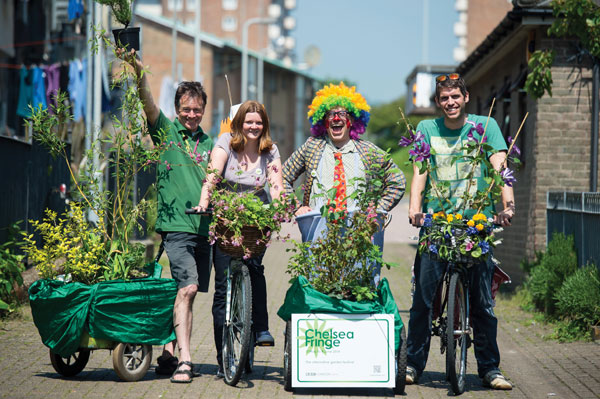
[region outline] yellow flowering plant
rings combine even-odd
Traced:
[[[143,192],[136,204],[133,200],[134,180],[137,173],[159,161],[164,146],[149,147],[142,138],[146,125],[141,112],[143,107],[137,88],[137,77],[128,67],[124,66],[113,75],[113,86],[123,91],[121,115],[112,117],[113,132],[93,141],[78,171],[72,167],[67,145],[56,133],[62,125],[72,118],[64,93],[57,93],[56,104],[52,109],[32,108],[32,115],[28,123],[34,132],[34,139],[47,149],[51,155],[63,158],[70,172],[73,189],[67,211],[59,217],[55,212],[47,211],[42,221],[30,221],[39,238],[31,234],[25,236],[26,243],[24,247],[29,263],[35,265],[41,277],[52,279],[63,275],[66,280],[94,284],[100,281],[138,277],[144,274],[144,247],[140,244],[134,244],[129,241],[135,230],[142,231],[144,218],[152,208],[151,202],[145,199]],[[103,174],[103,164],[111,171],[114,187],[110,189],[99,179]],[[104,32],[98,32],[91,50],[97,50],[99,38],[103,40],[108,47],[113,45],[105,38]]]

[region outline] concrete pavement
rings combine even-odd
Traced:
[[[121,382],[114,371],[109,350],[100,350],[93,352],[85,369],[75,377],[65,378],[57,374],[51,366],[47,348],[42,345],[28,307],[24,307],[24,318],[3,323],[0,334],[0,398],[273,398],[306,397],[317,398],[350,397],[393,397],[392,389],[303,389],[291,394],[283,390],[283,340],[284,322],[277,317],[276,313],[289,286],[289,276],[285,272],[288,255],[285,250],[290,244],[274,243],[266,253],[265,262],[268,286],[268,306],[270,314],[270,329],[276,340],[275,348],[256,348],[255,372],[244,377],[237,387],[230,387],[214,376],[217,369],[213,344],[211,307],[212,299],[212,286],[208,294],[199,294],[194,305],[194,323],[192,339],[192,357],[197,369],[202,375],[189,384],[171,384],[167,378],[160,378],[152,371],[161,348],[154,347],[153,366],[142,380],[134,383]],[[467,390],[461,397],[468,398],[600,398],[600,346],[596,343],[577,343],[561,344],[543,338],[550,332],[547,327],[533,323],[528,315],[500,300],[496,309],[500,324],[498,340],[502,356],[502,370],[515,386],[512,391],[501,392],[484,389],[476,375],[476,364],[471,351],[469,362]],[[385,258],[400,265],[383,273],[389,280],[403,319],[407,323],[410,304],[410,267],[414,254],[414,246],[406,243],[413,232],[406,228],[405,208],[398,207],[386,234]],[[444,381],[445,357],[439,354],[439,338],[433,338],[428,366],[418,385],[407,387],[405,396],[419,398],[440,398],[449,396],[449,385]]]

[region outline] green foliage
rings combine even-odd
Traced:
[[[289,262],[287,272],[295,278],[300,275],[305,276],[316,290],[335,298],[359,301],[372,300],[377,296],[371,269],[372,264],[377,263],[389,268],[391,264],[384,262],[379,248],[371,242],[373,235],[383,222],[376,212],[376,205],[382,194],[385,171],[383,167],[366,172],[371,174],[369,179],[359,179],[358,189],[348,197],[357,202],[357,210],[350,214],[346,212],[336,212],[328,205],[322,207],[321,214],[327,221],[327,229],[325,235],[312,242],[294,243],[295,247],[289,251],[294,252]],[[335,188],[324,194],[333,203]],[[385,157],[390,158],[388,153]]]
[[[75,187],[74,200],[70,205],[70,210],[59,218],[55,213],[47,212],[43,221],[32,221],[33,227],[41,233],[43,241],[37,244],[31,235],[27,237],[25,249],[30,259],[44,278],[55,278],[60,275],[89,284],[108,279],[126,279],[138,276],[138,269],[143,259],[143,252],[128,242],[135,230],[143,230],[141,221],[152,207],[150,203],[142,197],[136,205],[132,202],[134,180],[137,173],[151,164],[158,162],[165,146],[151,147],[141,139],[146,127],[142,114],[143,106],[137,90],[137,76],[124,66],[114,77],[113,84],[123,92],[121,115],[112,119],[113,132],[97,139],[86,153],[87,161],[77,175],[72,169],[65,144],[58,139],[56,132],[62,123],[70,118],[64,95],[59,93],[58,104],[51,112],[40,107],[32,110],[32,116],[28,123],[34,131],[34,139],[46,147],[53,156],[60,156],[64,159],[71,174],[71,180]],[[115,186],[111,191],[103,186],[100,179],[103,174],[101,164],[112,170]],[[96,51],[102,42],[109,48],[113,48],[103,31],[97,31],[91,43],[92,51]],[[94,225],[87,222],[87,212],[93,213],[98,222]]]
[[[553,0],[551,4],[553,9],[553,13],[556,18],[548,30],[548,34],[560,37],[568,36],[577,38],[583,47],[595,58],[600,58],[600,8],[591,0]],[[525,83],[526,92],[535,98],[541,98],[546,91],[551,96],[551,89],[552,81],[551,68],[554,58],[554,52],[549,50],[538,50],[533,53],[529,63],[530,72]]]
[[[16,251],[20,243],[16,241],[19,229],[19,222],[15,222],[9,229],[8,240],[0,245],[0,316],[4,316],[13,312],[19,304],[18,299],[13,293],[15,287],[23,286],[23,279],[21,273],[25,270],[23,262],[24,256],[16,253]]]
[[[531,294],[532,300],[537,309],[542,310],[548,316],[553,317],[557,315],[557,309],[556,305],[557,301],[555,296],[561,287],[566,278],[574,273],[578,268],[573,236],[566,237],[563,233],[555,233],[548,245],[548,249],[542,256],[538,265],[532,268],[531,273],[526,282],[526,286]]]
[[[552,78],[551,69],[554,59],[556,53],[552,50],[536,50],[532,55],[529,61],[528,65],[531,71],[526,78],[525,89],[529,95],[536,99],[541,98],[546,91],[552,97]]]
[[[379,105],[373,106],[371,110],[368,131],[371,136],[374,137],[373,141],[380,147],[385,149],[397,147],[399,138],[407,133],[407,124],[399,122],[400,114],[400,109],[405,109],[406,97],[403,96],[391,102]],[[427,118],[424,116],[412,116],[407,119],[411,126],[417,126],[418,123]]]
[[[580,41],[583,47],[589,51],[592,56],[600,58],[600,8],[591,0],[553,0],[552,5],[554,17],[557,17],[551,26],[548,30],[548,34],[560,37],[569,36],[577,37]]]
[[[598,325],[600,322],[600,274],[597,267],[592,264],[579,269],[565,280],[561,288],[555,295],[558,312],[563,318],[567,319],[569,324],[573,326],[578,326],[582,329],[587,330],[590,325]]]
[[[112,10],[115,19],[126,27],[128,26],[131,20],[132,14],[132,0],[94,0],[100,4],[108,5]]]

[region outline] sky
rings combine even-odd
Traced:
[[[357,90],[363,94],[371,106],[392,101],[406,93],[406,78],[416,65],[425,63],[430,64],[457,65],[453,58],[453,50],[458,44],[458,40],[454,34],[453,25],[459,19],[454,7],[454,0],[429,0],[427,54],[424,54],[423,13],[424,0],[297,0],[295,9],[292,14],[296,20],[296,27],[293,32],[296,42],[297,62],[302,62],[306,48],[312,45],[319,48],[321,55],[319,64],[309,69],[310,73],[318,77],[346,78],[357,84]]]

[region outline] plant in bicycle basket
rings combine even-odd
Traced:
[[[77,281],[87,284],[93,284],[103,280],[126,279],[143,275],[144,251],[142,244],[131,244],[130,239],[134,229],[142,230],[141,220],[150,208],[150,203],[143,198],[135,205],[132,200],[133,182],[136,174],[158,160],[165,146],[150,148],[142,139],[145,123],[141,116],[142,104],[137,91],[135,75],[124,66],[113,79],[113,87],[118,87],[124,92],[120,118],[113,116],[112,124],[114,131],[113,136],[97,140],[87,152],[83,166],[77,173],[72,167],[66,145],[56,134],[60,125],[72,118],[66,105],[64,92],[57,95],[57,106],[53,106],[52,112],[41,107],[34,109],[28,123],[35,133],[33,138],[46,147],[53,156],[60,156],[66,161],[75,190],[67,211],[59,218],[57,213],[47,210],[43,221],[31,221],[34,228],[41,236],[42,240],[40,249],[33,235],[26,235],[24,250],[43,278],[64,278],[69,281]],[[115,187],[112,191],[102,187],[99,177],[103,175],[101,164],[107,165],[112,174]],[[112,46],[104,36],[104,31],[98,31],[91,49],[98,49],[98,38],[102,38],[107,46]],[[96,222],[89,222],[86,217],[89,213]],[[90,162],[96,157],[98,162]]]
[[[261,179],[257,177],[255,190],[246,191],[238,191],[239,182],[231,181],[222,178],[217,170],[209,170],[207,175],[213,174],[214,178],[210,187],[210,202],[212,209],[212,216],[209,228],[209,236],[212,245],[217,242],[222,251],[230,255],[247,259],[258,254],[268,247],[272,237],[284,240],[290,237],[281,237],[279,233],[283,224],[292,220],[296,204],[295,198],[288,198],[285,192],[281,192],[280,197],[266,204],[262,200],[257,193],[264,189],[259,183]],[[270,173],[256,169],[258,174],[267,173],[267,179],[269,186],[276,184],[269,178]],[[239,177],[242,173],[242,167],[246,165],[242,162],[235,173]],[[275,165],[267,167],[276,172]],[[198,162],[197,166],[202,167]]]
[[[373,236],[383,223],[382,215],[377,212],[376,205],[384,191],[384,167],[364,171],[369,175],[370,179],[351,179],[358,182],[357,189],[346,198],[354,200],[357,208],[354,212],[339,211],[335,209],[335,187],[318,195],[323,195],[327,200],[325,205],[321,207],[321,215],[328,222],[325,234],[314,241],[301,243],[294,241],[294,248],[287,250],[294,252],[288,263],[287,273],[293,277],[304,276],[316,290],[335,298],[359,301],[376,299],[377,295],[372,268],[375,263],[389,268],[392,264],[383,260],[379,247],[373,243]],[[379,166],[383,164],[372,164]]]
[[[425,200],[431,208],[443,209],[443,211],[425,215],[423,226],[426,230],[419,238],[419,253],[428,252],[432,257],[447,261],[458,261],[469,262],[486,260],[492,248],[501,242],[495,238],[494,233],[502,231],[502,228],[494,228],[493,220],[481,212],[484,208],[492,207],[500,197],[503,185],[511,186],[516,180],[509,166],[509,162],[518,168],[520,151],[515,143],[525,119],[514,138],[508,137],[509,144],[508,155],[500,171],[494,168],[488,158],[495,150],[487,142],[486,134],[487,122],[485,127],[480,123],[476,125],[474,123],[458,151],[451,159],[451,164],[461,163],[461,168],[466,171],[467,187],[455,203],[449,199],[452,194],[450,182],[438,180],[436,172],[437,166],[432,163],[431,157],[435,152],[426,141],[424,136],[419,130],[415,133],[402,114],[403,118],[407,125],[409,135],[400,139],[399,146],[410,147],[408,164],[416,164],[420,174],[427,172],[430,189]],[[484,189],[477,189],[476,173],[481,170],[485,171],[484,181],[488,186]]]

